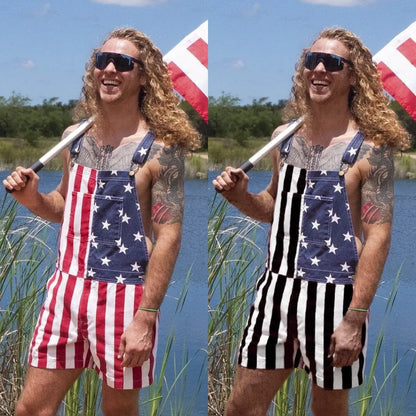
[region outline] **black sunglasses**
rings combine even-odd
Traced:
[[[120,72],[124,72],[133,70],[135,63],[142,65],[142,61],[139,60],[127,55],[123,54],[114,53],[106,52],[98,52],[95,56],[95,68],[102,70],[106,68],[110,62],[113,62],[116,70]]]
[[[352,66],[352,62],[349,60],[337,55],[317,52],[307,52],[305,55],[305,67],[310,70],[314,70],[321,61],[327,71],[332,72],[341,71],[345,65],[342,64],[346,63]]]

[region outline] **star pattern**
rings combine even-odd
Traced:
[[[63,272],[73,274],[83,278],[119,284],[143,284],[145,274],[149,259],[139,203],[136,190],[136,179],[134,175],[130,176],[131,169],[123,170],[99,170],[75,163],[71,166],[69,183],[74,187],[68,190],[68,202],[62,224],[59,250],[60,254],[58,260]],[[144,165],[150,152],[155,137],[153,132],[149,131],[131,154],[123,156],[130,157],[130,167],[139,167]],[[135,174],[140,174],[139,169],[134,169]],[[66,238],[73,234],[73,239]]]
[[[296,269],[297,278],[320,281],[324,283],[347,283],[352,281],[352,275],[358,261],[356,253],[354,235],[351,225],[348,201],[346,196],[344,178],[334,171],[308,171],[303,200],[300,208],[302,217],[301,228],[298,238],[298,255]],[[358,149],[351,149],[353,153]]]
[[[127,172],[112,170],[114,171],[98,171],[96,191],[91,202],[92,218],[91,232],[89,236],[89,243],[90,247],[86,277],[93,279],[103,279],[114,283],[125,284],[131,281],[136,282],[144,275],[148,259],[143,227],[141,222],[140,207],[133,190],[134,186],[134,178],[129,177]]]

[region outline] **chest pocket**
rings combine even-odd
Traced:
[[[118,240],[121,238],[121,218],[123,211],[123,197],[95,195],[94,199],[93,208],[92,233],[91,240],[108,245],[116,245]]]
[[[123,212],[123,198],[113,196],[109,197],[98,195],[85,194],[77,192],[72,192],[72,197],[73,201],[77,201],[76,205],[81,212],[74,212],[74,221],[77,225],[68,227],[68,238],[74,240],[79,240],[83,242],[88,241],[109,245],[117,245],[116,240],[120,239],[121,235],[121,217],[120,212]],[[89,219],[87,215],[88,210],[91,210],[90,215],[92,222],[90,231],[89,224]]]
[[[326,246],[329,240],[331,233],[331,223],[334,218],[333,208],[334,204],[333,198],[331,197],[315,195],[305,195],[302,209],[301,242],[312,243],[315,245]]]

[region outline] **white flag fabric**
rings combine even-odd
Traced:
[[[410,25],[410,26],[400,33],[393,39],[373,57],[380,71],[384,89],[405,109],[414,120],[416,120],[416,21]]]
[[[164,60],[168,66],[170,71],[174,88],[201,116],[208,124],[208,21],[206,21],[188,35],[164,56]]]

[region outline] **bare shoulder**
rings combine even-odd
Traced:
[[[371,140],[365,140],[363,143],[357,159],[360,166],[364,181],[372,176],[379,175],[382,177],[391,178],[394,172],[394,153],[392,148],[386,145],[382,146],[374,144]]]
[[[271,140],[272,140],[286,129],[289,125],[290,124],[286,124],[282,125],[281,125],[277,127],[276,127],[271,136]]]
[[[178,146],[169,146],[158,140],[156,140],[152,146],[148,163],[152,178],[152,217],[154,222],[161,223],[169,223],[182,222],[184,202],[184,172],[185,168],[184,159],[184,150]]]
[[[361,215],[363,223],[391,223],[393,214],[394,196],[393,188],[394,186],[394,154],[393,149],[389,146],[380,146],[366,140],[363,144],[360,154],[360,159],[358,162],[362,179],[361,200],[362,198],[362,210]]]

